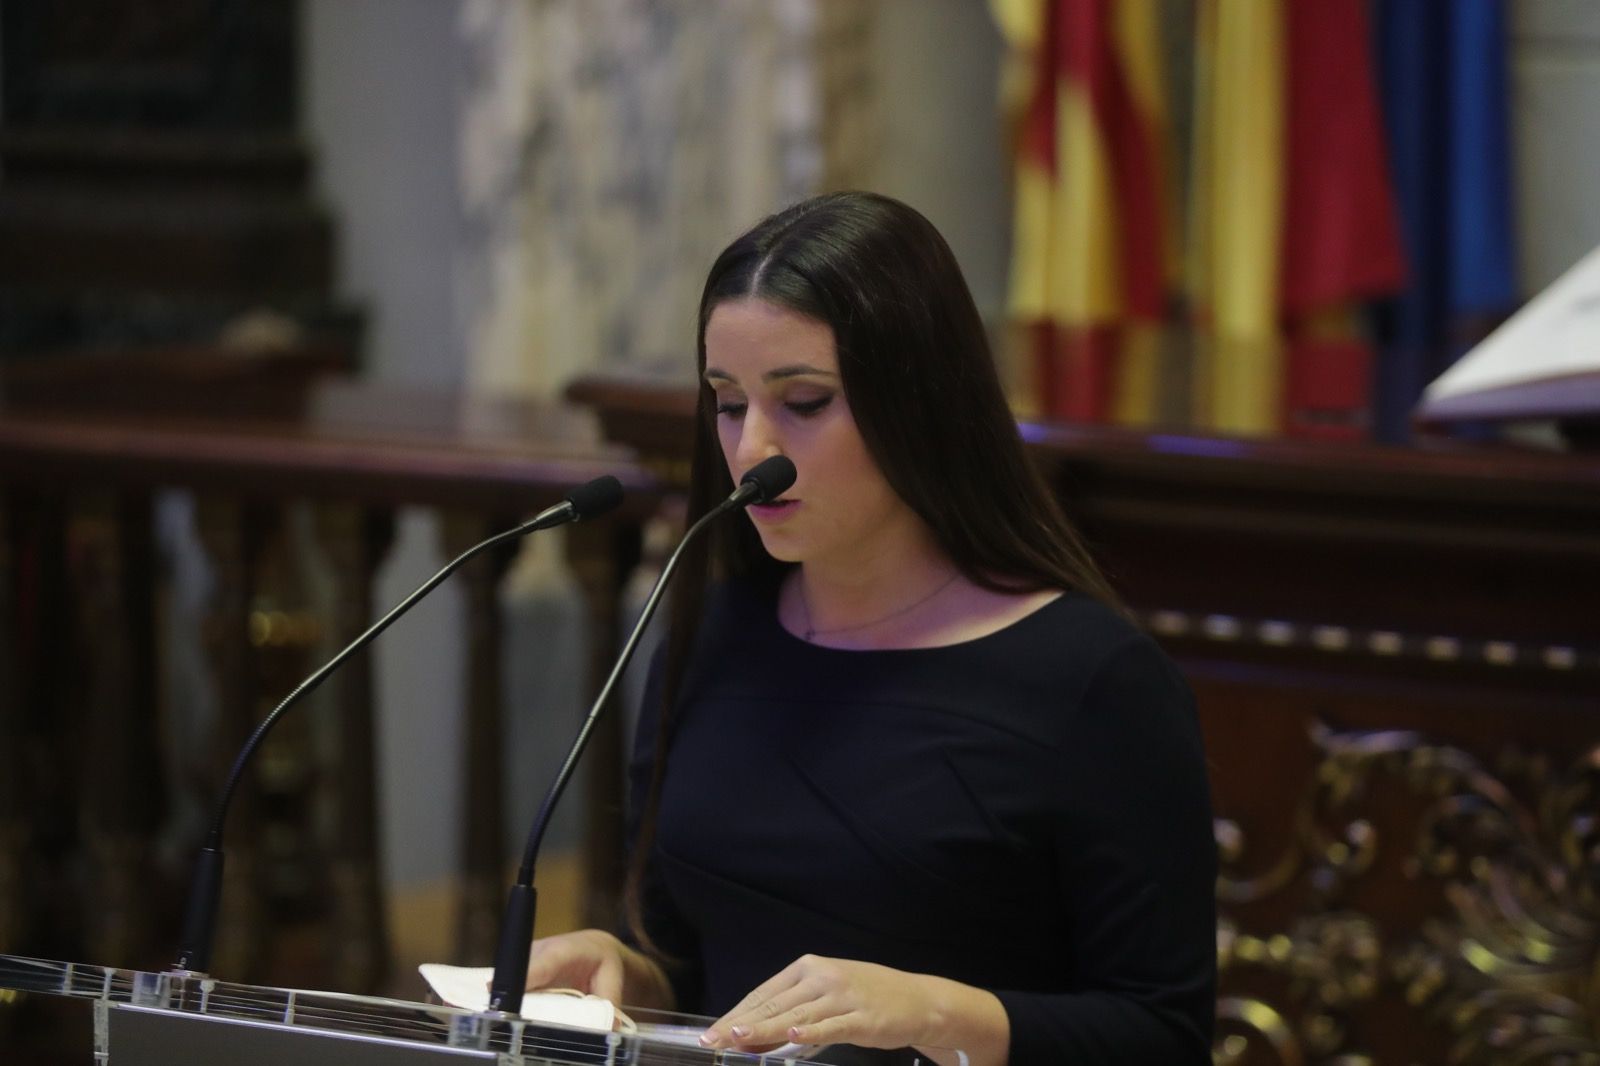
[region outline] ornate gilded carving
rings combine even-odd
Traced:
[[[1334,1063],[1373,1061],[1357,1048],[1369,1008],[1401,1006],[1440,1053],[1434,1061],[1462,1064],[1600,1064],[1600,746],[1561,769],[1545,758],[1507,750],[1492,773],[1468,752],[1407,731],[1337,732],[1317,724],[1311,736],[1320,758],[1295,812],[1293,840],[1257,874],[1243,874],[1247,842],[1239,825],[1220,819],[1216,827],[1223,872],[1218,890],[1225,909],[1300,893],[1302,914],[1266,935],[1244,932],[1231,917],[1221,921],[1217,953],[1225,987],[1251,984],[1251,973],[1268,973],[1288,1001],[1225,995],[1219,1009],[1218,1062],[1260,1061]],[[1421,926],[1386,932],[1375,917],[1337,904],[1354,896],[1362,878],[1381,863],[1396,863],[1403,881],[1437,890]],[[1409,832],[1396,832],[1397,811]]]
[[[1286,848],[1264,872],[1251,876],[1239,872],[1247,856],[1247,840],[1241,828],[1231,820],[1219,818],[1214,821],[1214,831],[1218,849],[1220,870],[1217,886],[1218,900],[1223,903],[1248,903],[1274,895],[1291,883],[1299,873],[1302,866],[1301,850],[1297,847]]]
[[[1279,1062],[1353,1062],[1348,1044],[1348,1010],[1375,998],[1383,980],[1381,936],[1375,922],[1353,911],[1311,915],[1294,923],[1290,930],[1263,937],[1243,933],[1227,918],[1219,923],[1218,954],[1219,969],[1224,976],[1254,968],[1280,976],[1294,1003],[1277,1008],[1261,1000],[1225,996],[1219,1006],[1219,1059],[1242,1060],[1250,1045],[1264,1041]],[[1227,1042],[1235,1038],[1230,1052]]]
[[[1242,997],[1224,997],[1219,999],[1217,1012],[1219,1036],[1213,1056],[1214,1066],[1241,1066],[1248,1061],[1259,1061],[1259,1057],[1252,1056],[1252,1045],[1258,1041],[1264,1043],[1282,1066],[1301,1066],[1306,1061],[1298,1038],[1287,1019],[1271,1006],[1258,999]]]

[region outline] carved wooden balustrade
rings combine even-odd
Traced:
[[[1127,603],[1183,666],[1198,700],[1210,760],[1221,862],[1219,1063],[1325,1064],[1600,1063],[1600,581],[1600,457],[1442,445],[1430,450],[1236,440],[1053,425],[1023,426],[1032,452]],[[609,433],[669,480],[684,473],[692,392],[598,379],[576,383],[568,396],[596,407]]]
[[[335,590],[330,644],[341,647],[374,620],[372,581],[391,539],[396,508],[417,505],[437,510],[444,558],[556,501],[572,486],[606,472],[622,479],[629,499],[617,516],[571,527],[567,556],[587,600],[595,665],[608,665],[615,642],[620,581],[638,553],[638,522],[655,508],[655,480],[632,463],[627,449],[602,443],[591,416],[573,409],[232,369],[211,355],[181,362],[182,374],[122,375],[120,388],[58,366],[34,379],[19,373],[0,385],[0,822],[0,946],[25,951],[42,917],[70,906],[86,922],[79,932],[83,957],[114,965],[167,966],[174,943],[155,915],[171,919],[184,889],[151,871],[151,839],[162,816],[154,617],[157,598],[150,516],[152,493],[174,487],[194,493],[199,534],[216,577],[207,645],[219,716],[210,798],[244,737],[287,689],[264,692],[250,633],[266,538],[289,505],[307,502]],[[360,654],[327,682],[339,717],[339,767],[331,782],[330,935],[318,980],[345,992],[372,989],[383,975],[388,952],[378,871],[371,658]],[[501,786],[500,637],[495,591],[509,559],[485,554],[463,568],[468,615],[461,929],[464,956],[488,958],[506,884]],[[214,971],[242,980],[258,972],[269,927],[259,920],[262,887],[248,787],[229,816],[228,870]],[[615,803],[592,803],[586,842],[594,913],[604,914],[619,879],[620,827]],[[42,883],[33,844],[61,832],[75,837],[86,867],[72,883]],[[620,793],[620,740],[615,726],[597,734],[590,786],[609,799]],[[81,883],[86,899],[52,898]]]

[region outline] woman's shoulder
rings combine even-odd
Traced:
[[[1158,643],[1120,610],[1085,594],[1068,591],[1059,595],[1014,624],[963,649],[949,665],[948,681],[967,687],[988,689],[1002,696],[1008,715],[1030,718],[1034,727],[1059,739],[1076,719],[1135,703],[1146,706],[1153,700],[1161,704],[1160,714],[1188,713],[1189,695],[1181,674]]]
[[[1185,737],[1185,743],[1196,739],[1194,698],[1180,668],[1167,654],[1158,641],[1122,613],[1086,597],[1065,598],[1056,625],[1055,639],[1075,650],[1070,684],[1075,693],[1071,734],[1080,743],[1088,730],[1091,734],[1147,740],[1159,735]]]
[[[1090,675],[1107,659],[1134,644],[1155,648],[1154,641],[1125,613],[1089,595],[1073,591],[1065,591],[1048,598],[1035,609],[995,634],[997,650],[1047,667]]]

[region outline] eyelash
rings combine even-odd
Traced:
[[[785,406],[793,413],[803,418],[808,418],[819,413],[831,403],[835,396],[831,394],[814,400],[785,403]],[[718,402],[715,409],[717,416],[739,417],[743,415],[747,407],[747,403]]]

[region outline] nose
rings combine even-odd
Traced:
[[[736,465],[741,474],[765,459],[783,452],[781,436],[775,422],[759,411],[756,404],[751,403],[747,409],[735,455]]]

